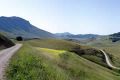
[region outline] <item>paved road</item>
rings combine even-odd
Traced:
[[[0,80],[5,80],[3,79],[4,75],[4,72],[5,68],[7,65],[9,60],[12,56],[22,45],[23,44],[16,44],[15,46],[5,49],[1,51],[0,52]]]
[[[104,54],[106,62],[108,66],[114,69],[116,69],[120,70],[120,68],[116,67],[112,65],[108,56],[104,50],[100,49],[100,51]]]

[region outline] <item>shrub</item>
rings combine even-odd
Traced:
[[[23,38],[20,36],[19,36],[15,38],[17,39],[15,40],[19,41],[23,41]]]

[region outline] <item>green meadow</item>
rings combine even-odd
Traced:
[[[78,43],[62,40],[52,39],[49,39],[45,40],[30,40],[22,42],[23,46],[15,55],[11,58],[10,63],[6,71],[6,76],[8,80],[119,80],[120,78],[120,74],[117,72],[101,65],[97,63],[86,58],[84,58],[88,56],[80,56],[73,52],[68,51],[76,46],[80,46],[82,49],[86,49],[90,47],[88,47],[79,45]],[[95,58],[97,57],[92,56]],[[98,61],[99,63],[99,60]]]

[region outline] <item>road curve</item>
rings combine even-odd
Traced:
[[[9,60],[15,52],[19,49],[21,49],[19,48],[23,45],[21,44],[17,44],[14,46],[0,51],[0,80],[4,80],[4,76],[5,72],[4,74],[5,67],[7,66]]]
[[[104,50],[100,49],[100,51],[104,54],[107,65],[111,68],[120,70],[120,68],[113,66],[110,61],[109,57]]]

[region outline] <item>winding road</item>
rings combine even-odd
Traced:
[[[120,70],[120,68],[117,67],[112,65],[110,61],[109,57],[104,50],[100,49],[100,51],[104,54],[107,65],[111,68],[115,69]]]
[[[4,79],[5,71],[4,73],[5,68],[8,64],[9,59],[13,56],[13,54],[21,48],[22,44],[17,44],[14,46],[0,51],[0,80],[4,80]]]

